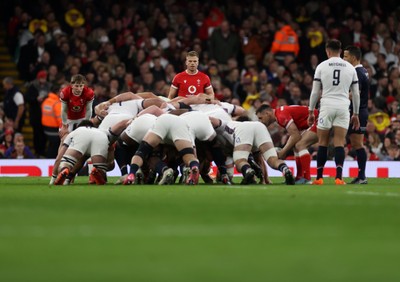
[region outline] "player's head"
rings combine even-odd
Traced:
[[[266,104],[263,104],[257,109],[256,114],[260,122],[267,126],[268,126],[273,123],[276,119],[274,115],[274,111],[273,110],[270,106]]]
[[[358,64],[360,62],[361,58],[361,51],[359,47],[355,46],[351,45],[353,46],[347,46],[344,51],[344,55],[343,59],[349,62],[354,65]]]
[[[189,72],[196,72],[199,64],[199,54],[195,51],[189,51],[186,56],[186,65]]]
[[[94,127],[94,125],[92,121],[90,120],[82,120],[77,126],[77,128],[82,127]]]
[[[325,46],[328,57],[330,57],[333,55],[339,55],[341,51],[341,43],[339,40],[335,39],[331,39],[327,41]]]
[[[70,84],[71,82],[72,91],[74,95],[79,96],[82,94],[83,89],[86,84],[86,79],[83,75],[79,74],[71,76],[71,79]]]

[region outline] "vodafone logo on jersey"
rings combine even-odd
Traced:
[[[51,176],[54,160],[52,159],[41,159],[37,160],[33,159],[29,160],[0,160],[0,177],[8,176],[17,177],[36,176],[47,177]],[[400,176],[399,162],[391,162],[376,161],[372,162],[367,162],[366,172],[367,178],[399,178]],[[358,172],[357,161],[346,161],[344,165],[343,172],[343,177],[356,177]],[[336,167],[334,161],[327,161],[324,171],[324,177],[335,177],[336,171]],[[268,174],[273,177],[277,176],[281,177],[282,175],[279,171],[268,168]],[[120,176],[120,171],[117,165],[114,170],[107,173],[108,176]],[[314,178],[316,174],[316,161],[311,161],[311,174]],[[287,165],[294,171],[296,166],[294,161],[286,161]],[[240,176],[242,175],[235,170],[235,176]],[[216,172],[216,166],[212,167]]]
[[[194,95],[196,93],[197,89],[195,86],[192,85],[188,87],[188,92],[192,95]]]

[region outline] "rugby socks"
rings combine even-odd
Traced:
[[[311,180],[310,170],[311,156],[307,149],[303,150],[302,149],[299,153],[299,158],[301,163],[301,167],[303,172],[303,177],[308,180]]]
[[[125,175],[128,174],[128,169],[127,165],[123,165],[120,169],[121,173],[121,175]]]
[[[211,153],[213,157],[213,159],[218,168],[220,174],[226,174],[227,172],[225,164],[226,157],[225,156],[223,153],[222,149],[219,147],[212,147],[211,149]]]
[[[190,162],[189,165],[189,166],[191,170],[194,166],[195,167],[199,168],[200,166],[199,161],[195,160],[194,160]]]
[[[296,175],[296,180],[297,180],[303,177],[304,171],[303,167],[302,166],[301,157],[300,159],[299,153],[295,153],[295,161],[297,170]]]
[[[246,171],[252,167],[248,164],[246,164],[242,166],[241,171],[242,175],[245,176],[246,175]]]
[[[336,178],[342,179],[343,163],[344,165],[345,154],[344,147],[335,147],[335,154],[336,172]]]
[[[289,169],[287,165],[285,164],[287,163],[282,163],[278,166],[278,170],[282,172],[283,173],[285,173],[286,170]]]
[[[139,166],[136,164],[131,164],[130,167],[130,173],[134,174],[135,175],[137,174],[135,173],[139,170]]]
[[[317,179],[323,178],[323,172],[325,164],[327,160],[327,156],[328,148],[325,146],[320,146],[318,147],[317,158]]]
[[[365,149],[363,148],[361,148],[356,150],[357,161],[359,169],[358,176],[358,178],[363,180],[366,178],[365,173],[367,159],[367,155]]]
[[[168,168],[166,164],[162,161],[160,161],[162,160],[158,161],[155,167],[155,171],[160,175],[162,175],[165,169]]]

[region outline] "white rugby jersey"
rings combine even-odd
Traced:
[[[134,99],[132,100],[123,101],[115,103],[114,103],[107,109],[108,115],[113,114],[118,114],[131,115],[133,119],[139,112],[143,110],[143,103],[144,99]]]
[[[353,100],[358,98],[358,104],[356,100],[357,111],[354,112],[358,114],[359,102],[359,91],[357,74],[355,68],[348,62],[339,57],[331,57],[318,65],[315,72],[312,92],[310,98],[310,110],[314,109],[317,103],[319,90],[322,89],[322,93],[320,103],[322,107],[327,107],[340,109],[343,108],[348,108],[350,104],[349,93],[350,88],[355,95],[353,95]]]
[[[221,103],[221,106],[217,104],[198,104],[190,105],[193,110],[195,110],[203,112],[208,116],[214,117],[222,120],[226,120],[227,121],[232,120],[231,115],[234,110],[235,106],[228,103]]]

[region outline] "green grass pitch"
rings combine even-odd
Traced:
[[[369,185],[355,185],[335,186],[330,178],[324,186],[299,185],[295,186],[277,185],[227,186],[216,185],[180,186],[90,186],[86,185],[87,177],[79,177],[72,186],[48,187],[48,178],[5,178],[0,178],[0,281],[42,281],[158,281],[191,282],[228,281],[233,282],[262,281],[386,281],[400,281],[400,179],[369,179]],[[274,183],[280,183],[283,178],[274,178]]]

